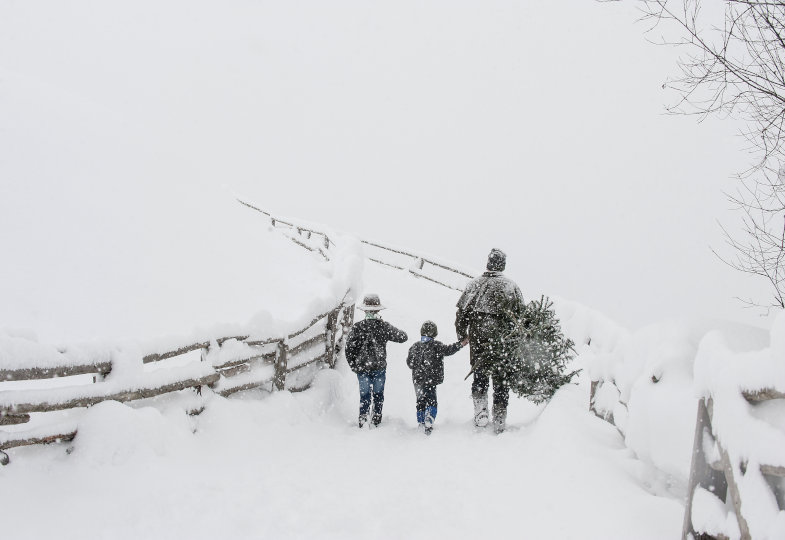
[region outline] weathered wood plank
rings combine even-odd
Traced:
[[[220,373],[223,377],[230,378],[243,373],[250,372],[251,368],[250,364],[246,362],[231,367],[220,370]]]
[[[214,369],[221,371],[222,370],[226,370],[242,365],[247,364],[252,361],[261,359],[266,360],[271,362],[274,361],[276,353],[273,352],[263,354],[230,361],[227,362],[218,366],[214,366]]]
[[[325,346],[326,350],[325,351],[328,356],[328,361],[330,368],[334,368],[336,361],[336,340],[339,314],[341,307],[331,312],[327,320],[325,340],[326,342]]]
[[[38,437],[22,439],[17,439],[9,440],[1,444],[0,445],[0,450],[5,450],[18,447],[39,444],[45,444],[64,441],[72,441],[76,435],[76,431],[69,432],[54,434],[42,437]]]
[[[293,237],[284,234],[290,240],[297,245],[307,250],[318,253],[326,260],[329,261],[329,257],[319,248],[314,248],[304,243]],[[325,238],[325,243],[328,244],[329,240]]]
[[[216,341],[219,346],[223,345],[224,342],[234,339],[238,341],[244,341],[250,337],[248,335],[244,335],[242,336],[230,336],[217,339]]]
[[[188,379],[154,388],[146,388],[123,391],[105,395],[75,398],[61,403],[28,403],[16,404],[10,414],[21,414],[33,412],[48,412],[66,409],[91,406],[104,401],[114,401],[125,402],[148,398],[192,387],[215,384],[221,376],[217,373],[213,373],[197,379]]]
[[[10,414],[0,411],[0,425],[17,425],[29,422],[30,418],[29,414]]]
[[[416,271],[411,269],[407,270],[413,275],[419,278],[425,279],[432,282],[440,285],[450,289],[462,292],[463,289],[449,285]]]
[[[162,353],[153,353],[143,357],[143,363],[148,363],[163,360],[181,355],[190,352],[201,349],[205,349],[210,346],[210,342],[200,342],[181,347],[175,350]]]
[[[323,362],[327,363],[328,359],[328,355],[326,352],[314,358],[290,368],[287,368],[286,371],[287,374],[300,369],[311,364],[319,362]]]
[[[302,352],[307,350],[316,345],[327,341],[327,337],[324,332],[306,340],[300,344],[293,348],[289,349],[289,356],[292,357]]]
[[[310,234],[316,234],[321,236],[326,237],[325,233],[291,223],[280,219],[274,216],[270,213],[263,210],[255,206],[240,199],[236,199],[239,203],[245,206],[263,214],[269,217],[270,219],[275,221],[275,222],[283,224],[295,229],[299,232],[307,232]]]
[[[111,362],[101,362],[93,364],[71,365],[56,366],[45,368],[36,367],[19,369],[6,369],[0,370],[0,382],[5,381],[17,381],[54,378],[78,375],[99,373],[105,375],[111,372],[112,368]]]
[[[398,266],[390,263],[379,260],[374,258],[368,257],[368,260],[385,266],[391,267],[398,270],[408,270],[404,267]]]
[[[444,269],[471,279],[475,277],[467,273],[420,256],[401,250],[395,249],[365,240],[361,240],[362,243],[384,250],[409,257],[416,260],[421,260],[424,262],[440,268]]]
[[[283,390],[285,385],[286,375],[287,372],[288,352],[286,345],[282,342],[278,344],[278,349],[275,364],[274,385],[277,390]]]
[[[143,363],[148,363],[168,359],[200,349],[205,350],[210,347],[211,342],[207,341],[203,342],[199,342],[187,345],[174,350],[161,353],[152,353],[143,357]],[[247,335],[240,335],[238,336],[229,336],[218,338],[215,340],[220,347],[225,342],[233,339],[244,342],[250,337]],[[274,339],[262,342],[246,342],[250,345],[260,345],[275,341],[281,338]]]
[[[729,492],[739,527],[740,533],[740,540],[751,540],[751,537],[747,521],[742,512],[742,504],[741,495],[735,479],[734,469],[731,462],[727,451],[719,444],[719,448],[721,455]]]
[[[443,269],[460,275],[469,279],[474,279],[475,276],[469,274],[465,272],[459,270],[436,262],[428,259],[423,259],[424,262]]]
[[[782,466],[766,465],[765,464],[760,466],[760,469],[763,474],[772,476],[785,477],[785,467]]]
[[[274,378],[269,378],[269,377],[258,381],[254,381],[233,387],[226,388],[219,391],[218,394],[224,397],[228,397],[230,395],[234,393],[259,387],[267,384],[274,385]]]
[[[312,319],[307,325],[307,326],[302,329],[292,333],[288,335],[286,339],[292,339],[300,335],[313,327],[317,322],[326,317],[330,314],[332,310],[320,314]]]
[[[270,338],[263,340],[244,341],[248,346],[261,346],[276,343],[283,341],[283,338],[278,337],[274,338]]]
[[[716,470],[708,463],[704,448],[704,435],[712,435],[711,416],[711,410],[714,406],[710,398],[707,403],[704,399],[699,399],[698,404],[690,471],[690,476],[688,481],[686,507],[683,521],[682,540],[690,538],[700,538],[699,531],[695,531],[692,522],[692,506],[694,493],[697,487],[701,487],[710,491],[724,501],[727,495],[727,481],[724,472],[724,464],[720,470]]]
[[[742,393],[745,399],[750,402],[760,402],[775,399],[785,399],[785,393],[772,388],[767,388],[754,391],[745,391]]]

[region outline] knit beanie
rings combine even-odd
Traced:
[[[500,250],[496,249],[492,249],[488,257],[487,270],[490,271],[504,271],[506,264],[506,257],[505,253]]]

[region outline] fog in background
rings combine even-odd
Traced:
[[[251,1],[0,2],[0,170],[2,240],[7,244],[47,247],[58,234],[71,243],[58,260],[93,256],[163,236],[189,235],[189,228],[172,212],[172,231],[145,227],[145,213],[164,214],[166,205],[189,200],[189,194],[222,186],[225,197],[235,193],[272,212],[326,224],[349,233],[428,253],[481,271],[491,246],[508,252],[508,271],[528,296],[558,295],[589,305],[630,328],[671,317],[711,316],[768,325],[756,312],[743,309],[733,296],[765,298],[765,284],[724,266],[709,250],[723,247],[717,219],[732,228],[736,222],[722,191],[734,189],[733,175],[751,164],[734,122],[664,115],[664,106],[675,98],[661,86],[676,69],[676,51],[648,43],[633,4],[602,4],[590,0],[535,4],[509,1],[291,2]],[[48,270],[37,267],[25,286],[69,287],[69,283],[45,283]],[[145,279],[156,280],[151,262],[134,257],[124,262],[146,267]],[[7,266],[42,253],[17,249]],[[166,249],[159,249],[154,264],[166,268]],[[119,239],[111,231],[132,226],[134,233]]]

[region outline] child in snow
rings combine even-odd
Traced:
[[[444,381],[444,357],[453,355],[465,345],[468,341],[446,345],[434,339],[438,333],[436,324],[431,321],[425,321],[421,328],[421,340],[410,347],[406,363],[412,370],[412,376],[416,397],[416,411],[418,424],[426,434],[431,434],[437,411],[437,403],[436,386]]]
[[[377,294],[365,295],[363,302],[358,308],[365,311],[365,318],[353,325],[349,333],[346,344],[345,355],[351,369],[357,374],[360,393],[360,405],[358,423],[360,429],[367,423],[372,401],[373,405],[371,420],[372,426],[378,426],[382,419],[387,361],[386,345],[388,341],[403,343],[408,339],[407,334],[381,319],[378,312],[384,309]]]

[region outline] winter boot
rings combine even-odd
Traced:
[[[433,426],[437,412],[437,407],[431,406],[426,408],[425,415],[424,426],[425,424],[425,434],[430,435],[433,429]]]
[[[474,411],[474,423],[476,427],[484,427],[488,425],[489,418],[488,417],[488,398],[487,393],[480,395],[473,395]]]
[[[494,428],[495,433],[499,434],[505,431],[506,427],[506,420],[507,412],[506,408],[494,406],[493,414],[493,418]]]
[[[375,413],[372,415],[371,422],[372,427],[376,427],[381,423],[382,419],[382,414],[380,413]]]
[[[366,423],[368,422],[368,415],[366,414],[360,414],[359,417],[358,422],[359,428],[363,428]]]

